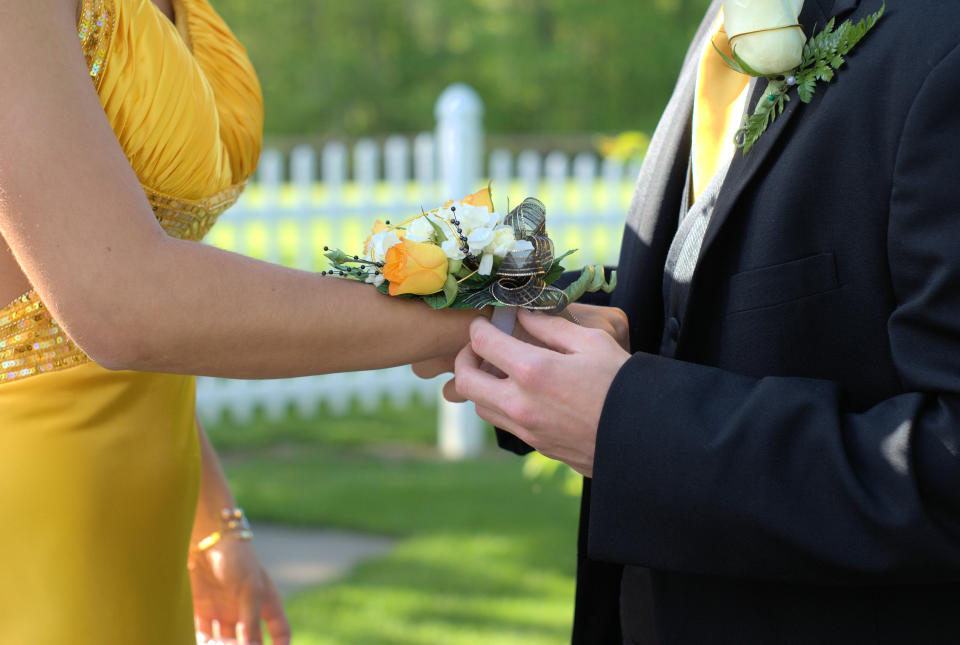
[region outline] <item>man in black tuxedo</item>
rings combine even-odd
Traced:
[[[831,84],[820,84],[810,105],[794,99],[748,154],[736,153],[721,184],[695,216],[705,218],[700,244],[676,244],[691,210],[685,209],[696,64],[722,2],[714,2],[697,36],[651,146],[629,214],[619,267],[620,285],[608,303],[628,313],[633,356],[602,335],[547,316],[521,315],[521,323],[549,349],[526,346],[478,320],[472,330],[472,344],[457,359],[457,390],[477,403],[481,415],[515,435],[501,437],[507,448],[539,450],[585,473],[574,643],[581,645],[843,643],[960,643],[960,441],[960,32],[960,3],[956,0],[886,0],[886,15],[852,53]],[[806,0],[800,20],[808,36],[832,18],[858,20],[880,9],[880,0]],[[508,376],[499,379],[478,368],[482,357]],[[760,82],[748,102],[751,109],[763,96]]]

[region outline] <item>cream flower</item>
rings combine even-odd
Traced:
[[[466,254],[461,249],[459,241],[454,239],[449,239],[441,244],[442,249],[450,260],[462,260],[466,258]]]
[[[787,73],[801,65],[803,58],[803,48],[806,42],[806,36],[797,24],[804,0],[727,0],[724,5],[724,28],[734,51],[753,71],[766,76]]]
[[[459,203],[454,205],[456,208],[456,216],[460,224],[464,235],[469,236],[471,233],[480,229],[493,229],[499,222],[499,215],[491,212],[485,207]]]
[[[492,244],[495,238],[495,233],[493,229],[489,228],[479,228],[474,230],[467,235],[467,242],[471,253],[477,255],[485,251],[488,246]]]
[[[423,242],[434,241],[435,237],[435,231],[429,220],[429,216],[421,216],[410,223],[406,228],[406,234],[405,238],[412,241]]]
[[[501,226],[494,230],[493,239],[483,251],[491,253],[497,257],[503,258],[514,250],[516,242],[512,227],[508,226]]]
[[[365,282],[373,285],[377,287],[381,286],[384,283],[385,279],[377,268],[372,267],[367,269],[368,274]]]
[[[369,259],[375,262],[384,262],[388,250],[402,241],[400,237],[395,229],[388,229],[372,235],[365,251]]]

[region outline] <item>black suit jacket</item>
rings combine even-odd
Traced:
[[[635,354],[618,375],[608,396],[599,428],[594,476],[583,496],[575,645],[844,643],[960,643],[960,0],[887,0],[887,15],[851,54],[832,84],[820,84],[811,105],[794,100],[751,152],[734,160],[705,239],[691,288],[688,316],[668,341],[676,344],[675,358],[657,355],[664,336],[663,265],[676,226],[690,143],[691,67],[705,41],[702,27],[653,143],[628,220],[619,268],[621,283],[610,302],[628,313]],[[808,34],[833,16],[859,19],[880,7],[880,0],[807,0],[801,18]],[[646,591],[622,599],[627,634],[620,635],[620,583],[623,573]]]

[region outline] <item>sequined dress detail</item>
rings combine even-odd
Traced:
[[[30,291],[0,310],[0,506],[4,511],[0,541],[0,644],[188,645],[194,642],[190,593],[186,562],[199,482],[200,460],[195,421],[195,379],[187,376],[108,371],[89,359],[61,328],[36,293]],[[263,117],[260,87],[245,51],[206,0],[174,0],[175,22],[170,21],[150,0],[82,0],[78,6],[78,40],[105,114],[163,230],[176,238],[200,242],[223,212],[236,202],[256,165],[260,151]]]

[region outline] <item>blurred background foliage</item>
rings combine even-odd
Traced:
[[[433,127],[433,104],[444,87],[459,80],[474,85],[486,103],[486,127],[489,133],[513,134],[538,133],[575,134],[637,130],[652,131],[671,90],[690,39],[710,0],[384,0],[214,0],[214,4],[247,47],[260,75],[266,97],[267,135],[359,136],[423,131]]]

